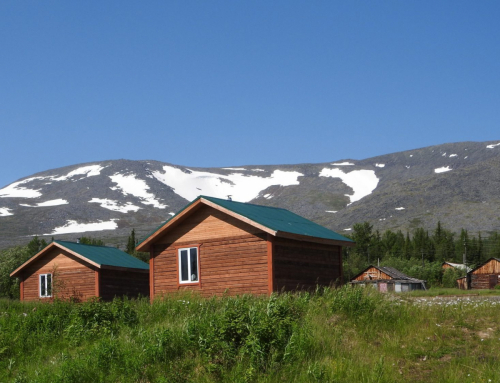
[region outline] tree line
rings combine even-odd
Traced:
[[[396,231],[387,230],[382,233],[378,230],[374,230],[369,221],[353,225],[352,234],[345,235],[356,242],[356,247],[344,249],[344,274],[346,278],[351,278],[370,265],[392,266],[412,277],[427,280],[430,285],[443,285],[443,272],[441,267],[443,262],[466,263],[468,267],[473,268],[492,257],[500,257],[500,236],[497,232],[491,233],[486,239],[480,232],[472,236],[465,228],[458,233],[454,233],[442,226],[439,221],[433,231],[422,228],[416,228],[412,233],[408,231],[404,233],[400,230]],[[459,277],[466,272],[455,272]]]

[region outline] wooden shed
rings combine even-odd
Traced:
[[[385,266],[372,266],[374,265],[368,267],[360,273],[350,280],[350,285],[369,286],[376,288],[379,292],[406,292],[416,290],[425,290],[425,281],[410,277],[394,268]]]
[[[136,297],[140,295],[149,296],[149,265],[114,247],[88,245],[64,241],[54,241],[14,271],[9,275],[20,279],[20,300],[27,301],[52,299],[54,297],[65,299],[85,300],[91,297],[100,297],[104,300],[111,300],[116,296]]]
[[[197,291],[205,296],[218,295],[226,292],[232,294],[252,293],[257,294],[269,294],[275,291],[302,289],[314,289],[317,285],[326,286],[342,282],[342,246],[353,246],[354,242],[345,237],[304,218],[284,209],[237,202],[210,197],[200,196],[163,224],[137,246],[137,251],[148,251],[150,255],[150,297],[185,289]]]
[[[500,284],[500,259],[496,258],[490,258],[485,262],[469,272],[468,275],[468,284],[471,289],[493,289],[496,285]]]

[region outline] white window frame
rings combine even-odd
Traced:
[[[179,284],[198,284],[200,280],[200,276],[199,253],[199,247],[195,246],[191,246],[193,247],[181,248],[178,249],[178,267],[179,271],[178,276],[179,280]],[[189,280],[185,281],[182,280],[182,275],[181,252],[184,250],[188,252],[188,272]],[[191,280],[192,274],[190,258],[191,258],[191,249],[196,249],[196,253],[197,275],[197,280]]]
[[[52,297],[53,280],[53,276],[52,273],[47,273],[43,274],[39,274],[39,296],[42,298],[47,298]],[[46,286],[45,287],[45,293],[43,296],[42,291],[42,277],[46,278],[45,279]],[[49,290],[47,281],[48,280],[47,276],[49,276],[50,274],[50,288]],[[50,289],[50,294],[48,293],[49,291]]]

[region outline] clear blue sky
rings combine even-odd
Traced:
[[[0,187],[35,172],[78,163],[110,159],[150,159],[199,167],[316,162],[363,158],[447,142],[500,140],[500,1],[213,1],[119,1],[0,1]]]

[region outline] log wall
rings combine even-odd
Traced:
[[[275,238],[273,248],[274,290],[279,291],[283,290],[288,291],[299,289],[315,289],[317,285],[324,286],[328,286],[333,284],[342,283],[342,271],[341,246],[325,245],[287,239]]]
[[[151,253],[153,260],[150,265],[154,265],[152,271],[152,290],[156,296],[184,289],[198,291],[205,296],[220,295],[226,292],[230,294],[240,294],[245,293],[266,294],[268,289],[267,243],[266,235],[259,230],[249,225],[208,206],[203,206],[194,214],[170,229],[168,233],[152,245]],[[179,284],[178,268],[178,248],[199,246],[199,282],[190,284]]]
[[[105,269],[99,270],[99,279],[100,293],[103,300],[111,300],[117,297],[127,296],[129,298],[137,298],[139,295],[144,296],[149,296],[149,272],[128,271]]]
[[[471,280],[471,289],[491,289],[500,283],[500,263],[497,259],[492,259],[475,270],[470,274]]]
[[[74,297],[78,299],[85,300],[91,297],[95,296],[95,270],[85,264],[78,258],[56,247],[46,254],[40,259],[27,266],[23,271],[21,277],[23,280],[23,295],[22,299],[27,301],[51,299],[49,298],[39,298],[39,275],[49,273],[53,274],[53,295],[63,299]]]

